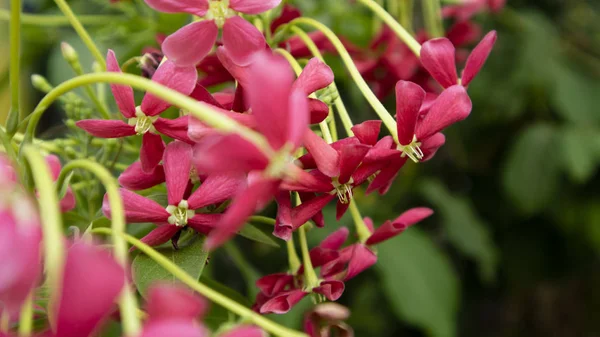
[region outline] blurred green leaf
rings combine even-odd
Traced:
[[[411,228],[394,240],[390,240],[378,246],[378,258],[377,269],[383,282],[383,288],[397,316],[402,319],[426,330],[430,336],[443,337],[449,337],[456,336],[456,316],[459,303],[459,282],[458,277],[449,260],[424,233],[415,228]]]
[[[572,180],[577,183],[584,183],[592,177],[596,170],[600,157],[600,143],[596,140],[600,139],[600,131],[589,127],[566,126],[560,130],[561,156],[564,168]]]
[[[247,298],[233,289],[214,280],[204,275],[200,276],[200,282],[214,290],[246,307],[250,307],[251,305]],[[203,319],[203,322],[212,329],[217,329],[223,324],[229,321],[231,317],[231,315],[228,310],[223,307],[216,304],[212,303],[209,311]]]
[[[555,85],[555,93],[551,96],[557,109],[561,116],[568,121],[584,125],[593,122],[598,123],[600,120],[600,115],[597,110],[600,105],[600,95],[597,94],[600,92],[600,84],[597,79],[589,78],[564,66],[554,67],[554,71],[557,75],[554,81]]]
[[[523,131],[509,151],[509,156],[505,165],[503,175],[503,182],[506,191],[521,211],[530,215],[538,212],[545,208],[554,197],[558,190],[560,182],[560,156],[557,152],[557,132],[553,127],[545,124],[536,124]]]
[[[253,224],[245,224],[243,228],[238,232],[239,235],[253,241],[259,242],[273,247],[279,247],[279,244],[275,240],[272,235],[265,233],[265,230],[261,229]]]
[[[428,180],[421,183],[421,192],[427,200],[433,203],[435,211],[439,213],[442,217],[441,221],[448,235],[449,240],[464,254],[476,260],[479,266],[480,276],[484,281],[489,282],[494,280],[498,262],[497,250],[491,238],[489,227],[476,213],[474,206],[468,198],[450,194],[446,187],[436,180]]]
[[[204,239],[196,235],[191,240],[182,244],[177,251],[171,247],[156,250],[162,254],[194,278],[199,279],[205,266],[208,255],[207,251],[203,250]],[[132,274],[133,280],[139,292],[144,296],[151,285],[156,282],[175,283],[179,282],[173,275],[159,265],[153,260],[144,254],[141,253],[134,258],[132,265]]]

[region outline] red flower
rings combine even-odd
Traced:
[[[266,42],[263,35],[251,24],[235,13],[238,12],[251,15],[259,14],[278,6],[281,0],[233,0],[227,1],[191,0],[178,1],[166,0],[145,0],[148,5],[157,10],[169,13],[187,13],[205,18],[205,20],[194,22],[183,27],[166,38],[161,47],[168,58],[181,66],[188,66],[197,64],[208,54],[215,44],[220,28],[223,29],[222,38],[224,47],[228,50],[236,63],[241,63],[258,47],[266,46]]]
[[[475,15],[488,9],[492,12],[495,13],[499,12],[504,6],[507,0],[464,0],[460,3],[455,5],[450,5],[442,7],[442,15],[446,18],[450,17],[454,18],[459,21],[466,21],[470,19]]]
[[[50,168],[53,180],[55,183],[58,179],[62,168],[60,160],[57,156],[53,155],[49,155],[45,157],[46,162]],[[60,208],[62,213],[67,212],[71,210],[75,207],[76,201],[73,193],[71,188],[67,187],[66,193],[64,197],[60,201]]]
[[[146,94],[140,106],[136,107],[132,88],[128,86],[112,84],[111,89],[120,111],[129,120],[126,122],[119,120],[83,120],[76,122],[76,125],[94,136],[102,138],[118,138],[136,135],[143,135],[143,139],[140,157],[142,169],[147,172],[153,170],[160,161],[165,146],[158,132],[173,138],[189,142],[187,135],[188,116],[184,116],[173,120],[158,117],[158,115],[168,108],[169,104],[150,94]],[[152,81],[159,83],[187,95],[195,88],[197,73],[194,67],[180,67],[167,60],[161,65],[153,76]],[[109,50],[107,57],[107,70],[114,72],[121,72],[113,51]]]
[[[311,337],[327,337],[331,336],[348,337],[353,337],[354,335],[352,328],[343,321],[350,317],[350,311],[345,307],[336,303],[323,303],[317,305],[310,311],[305,314],[304,323],[304,331]]]

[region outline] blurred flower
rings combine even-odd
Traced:
[[[317,305],[305,314],[304,323],[304,331],[311,337],[328,337],[332,336],[345,337],[353,337],[354,335],[352,328],[343,321],[349,318],[350,314],[349,309],[336,303],[323,303]]]

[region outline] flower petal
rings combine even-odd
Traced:
[[[191,322],[176,320],[166,320],[148,324],[147,323],[140,337],[163,337],[167,336],[188,337],[206,337],[210,336],[209,330],[195,322]]]
[[[191,66],[177,66],[174,62],[167,60],[161,64],[152,78],[152,81],[163,85],[179,92],[185,95],[189,95],[195,87],[198,75],[195,67]],[[141,110],[148,116],[154,116],[159,114],[169,107],[170,104],[147,92],[141,103]]]
[[[466,63],[462,76],[461,84],[466,87],[480,71],[488,57],[496,41],[497,37],[496,31],[489,32],[473,50],[469,56]]]
[[[203,180],[200,186],[188,199],[189,209],[197,209],[205,207],[209,205],[217,204],[229,199],[234,195],[242,188],[246,186],[246,180],[245,176],[238,174],[212,174]]]
[[[368,145],[360,144],[350,144],[342,147],[339,153],[340,163],[340,172],[338,182],[342,184],[348,183],[352,175],[359,166],[366,155],[369,151],[370,147]]]
[[[366,192],[368,194],[376,190],[379,190],[380,194],[385,194],[393,182],[399,171],[407,161],[407,157],[397,157],[399,158],[390,161],[388,165],[383,168],[369,185]]]
[[[307,96],[330,85],[334,79],[334,75],[330,67],[322,61],[315,57],[310,60],[294,83],[294,88],[300,89]]]
[[[169,213],[160,205],[154,201],[122,188],[119,191],[123,200],[123,205],[125,212],[125,218],[128,223],[141,223],[146,222],[163,223],[168,221]],[[105,195],[102,208],[103,214],[110,219],[111,217],[110,206],[108,198],[108,195]]]
[[[380,131],[382,120],[369,120],[359,124],[355,125],[350,129],[354,132],[355,137],[359,139],[361,143],[374,146],[377,143]]]
[[[319,170],[330,178],[337,177],[340,173],[340,156],[337,151],[307,127],[304,137],[304,145],[308,151],[313,157]]]
[[[260,290],[261,292],[269,297],[272,297],[280,293],[285,290],[289,287],[293,287],[294,283],[294,278],[292,275],[285,273],[277,273],[275,274],[270,274],[260,278],[256,281],[256,285]]]
[[[481,29],[479,25],[473,22],[469,21],[462,22],[458,22],[449,28],[445,36],[452,42],[454,46],[462,46],[470,44],[476,41],[481,35]]]
[[[234,328],[218,336],[221,337],[264,337],[269,336],[265,332],[258,327],[249,325],[243,325]]]
[[[146,311],[151,321],[184,320],[193,321],[207,312],[208,308],[208,303],[204,300],[186,288],[170,284],[161,284],[151,286],[148,290]]]
[[[148,132],[143,135],[142,140],[142,146],[140,150],[140,161],[142,166],[142,170],[146,172],[151,172],[160,162],[162,158],[165,147],[165,144],[161,137],[158,135]]]
[[[135,109],[136,105],[135,103],[133,90],[130,86],[114,84],[111,84],[110,87],[120,112],[126,117],[130,118],[135,116]],[[120,73],[122,72],[119,65],[115,55],[113,51],[109,49],[107,54],[106,63],[107,71]]]
[[[470,114],[472,107],[472,103],[464,87],[457,84],[446,89],[441,93],[433,104],[426,116],[418,123],[416,131],[417,140],[423,140],[441,131],[451,125],[466,118]]]
[[[399,81],[396,85],[396,114],[398,138],[400,145],[407,145],[412,142],[421,106],[425,97],[425,91],[418,85],[412,82],[404,81]]]
[[[421,62],[424,67],[439,84],[446,88],[458,83],[458,77],[455,62],[455,46],[446,38],[438,38],[427,41],[423,45],[420,54],[421,58]]]
[[[285,241],[289,241],[291,237],[293,229],[291,212],[292,206],[289,192],[280,190],[275,197],[277,205],[277,211],[276,220],[274,228],[273,235]]]
[[[205,20],[191,23],[181,28],[177,31],[166,38],[162,45],[162,49],[166,57],[173,62],[181,66],[194,66],[200,62],[211,50],[216,42],[219,30],[213,20]]]
[[[281,0],[230,0],[230,7],[236,11],[241,12],[245,14],[249,14],[253,15],[262,13],[274,8],[278,6],[281,2]]]
[[[192,148],[189,144],[179,141],[174,141],[169,144],[164,151],[163,164],[165,174],[169,205],[177,206],[181,200],[182,200],[190,178],[192,152]]]
[[[344,283],[340,281],[334,280],[324,281],[317,287],[313,289],[313,292],[318,293],[324,295],[327,299],[331,301],[335,301],[340,298],[344,291],[345,287]]]
[[[261,306],[259,310],[261,314],[273,313],[278,314],[283,314],[289,312],[289,310],[307,295],[309,294],[299,289],[298,289],[284,293],[280,294],[269,300]]]
[[[362,244],[354,244],[352,251],[352,255],[349,262],[347,272],[344,281],[346,281],[354,277],[370,267],[375,264],[377,260],[377,256],[368,248]]]
[[[208,0],[144,0],[150,7],[161,12],[170,13],[188,13],[196,15],[202,17],[206,14],[209,7],[209,3]]]
[[[252,56],[256,53],[265,50],[267,46],[266,41],[262,33],[253,25],[241,17],[239,16],[234,16],[227,19],[223,27],[223,32],[222,36],[223,46],[226,50],[232,61],[241,66],[248,65],[252,60]]]
[[[324,249],[339,250],[347,239],[349,235],[349,231],[347,227],[342,227],[335,231],[326,237],[318,246]]]
[[[182,116],[174,119],[158,118],[153,124],[157,131],[165,135],[174,139],[189,143],[193,143],[188,136],[188,132],[189,116]]]
[[[132,190],[142,190],[147,189],[162,183],[165,181],[165,175],[163,165],[156,166],[155,169],[149,172],[143,172],[140,161],[136,161],[123,172],[121,174],[118,179],[120,185]]]
[[[247,172],[253,170],[261,170],[267,167],[269,160],[252,144],[237,135],[225,135],[211,134],[204,137],[200,143],[194,149],[194,162],[200,171],[210,173],[216,173]]]
[[[213,105],[219,108],[224,108],[211,93],[203,86],[198,83],[197,83],[194,89],[190,94],[190,97],[196,99],[197,101],[204,102],[208,104]]]
[[[310,116],[310,124],[316,124],[321,122],[327,118],[329,114],[329,106],[325,103],[317,99],[309,98],[308,100],[308,104]]]
[[[441,133],[437,133],[432,136],[428,138],[423,141],[420,147],[424,155],[421,161],[426,161],[432,158],[440,147],[444,145],[445,141],[445,136]]]
[[[398,218],[391,222],[387,221],[372,234],[366,242],[367,245],[374,245],[383,242],[400,234],[410,226],[430,216],[433,212],[431,209],[422,207],[423,208],[414,208],[407,211],[400,215]]]
[[[162,224],[148,233],[148,234],[141,238],[140,241],[150,246],[157,246],[165,243],[172,239],[173,237],[181,228],[175,225],[173,225],[166,223],[168,224]]]
[[[206,235],[210,233],[216,226],[221,220],[224,214],[211,214],[197,213],[192,218],[188,219],[188,226],[192,228],[198,232]]]
[[[76,200],[72,190],[70,187],[68,187],[65,196],[61,199],[59,204],[61,212],[64,213],[68,212],[74,209],[76,205]]]
[[[120,138],[135,135],[135,127],[128,124],[120,120],[101,120],[90,119],[86,120],[82,120],[75,122],[76,126],[84,130],[90,134],[96,137],[103,138]]]
[[[122,268],[107,252],[95,247],[82,243],[75,243],[68,249],[64,270],[62,288],[62,295],[58,304],[56,331],[56,336],[67,337],[78,337],[90,335],[101,321],[109,315],[116,299],[125,284],[125,274]]]

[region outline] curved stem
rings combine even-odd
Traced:
[[[21,25],[54,27],[69,26],[70,22],[67,17],[55,15],[41,15],[21,13]],[[113,15],[78,15],[77,17],[83,25],[106,25],[117,20],[121,19],[121,17]],[[6,21],[10,20],[10,14],[8,10],[0,9],[0,21]]]
[[[68,19],[70,23],[74,29],[103,70],[107,69],[106,68],[106,63],[104,58],[90,36],[85,29],[77,17],[73,12],[65,0],[55,0],[55,2],[59,8]]]
[[[288,262],[290,270],[291,273],[296,274],[298,271],[301,265],[301,263],[295,248],[293,236],[293,232],[290,238],[286,243],[287,252],[288,256]]]
[[[10,23],[10,55],[9,78],[11,94],[11,107],[7,119],[7,128],[8,138],[10,139],[17,130],[20,117],[19,104],[19,97],[20,90],[19,86],[20,80],[20,62],[21,40],[21,0],[11,0]]]
[[[33,135],[41,117],[48,107],[63,94],[78,87],[89,84],[103,82],[108,83],[128,85],[140,90],[144,90],[169,103],[180,108],[188,111],[195,117],[201,120],[206,124],[220,131],[237,134],[243,138],[250,142],[269,157],[274,153],[264,136],[242,125],[222,114],[212,109],[210,105],[193,99],[167,87],[142,77],[128,74],[104,72],[79,76],[64,82],[56,87],[45,96],[38,104],[31,115],[24,138],[23,144],[32,142]]]
[[[275,51],[284,57],[292,67],[297,77],[302,73],[303,69],[295,58],[287,51],[278,47]],[[330,130],[326,120],[325,120],[321,122],[319,124],[324,140],[328,143],[332,143],[333,142]],[[315,99],[317,94],[313,93],[308,96]]]
[[[257,222],[266,224],[270,225],[274,225],[276,224],[276,220],[275,219],[263,216],[252,216],[249,218],[249,222]]]
[[[33,328],[33,315],[34,311],[33,304],[33,293],[30,293],[23,304],[20,314],[18,331],[20,337],[26,337],[30,336]]]
[[[117,234],[125,239],[125,240],[152,259],[182,282],[188,286],[213,302],[244,318],[276,336],[287,337],[307,337],[306,334],[289,329],[278,324],[245,307],[233,300],[199,282],[174,263],[151,247],[134,237],[123,233]],[[92,230],[93,233],[106,234],[114,234],[109,228],[97,228]]]
[[[114,247],[114,254],[117,261],[123,266],[126,271],[129,267],[128,260],[128,249],[127,244],[122,235],[125,231],[125,216],[122,199],[119,192],[119,185],[115,179],[107,169],[97,163],[87,160],[74,160],[65,165],[57,181],[57,186],[62,186],[64,180],[70,172],[76,169],[83,169],[92,173],[99,179],[106,189],[111,211],[112,232],[113,234],[112,238]],[[125,336],[135,336],[139,334],[140,328],[140,323],[137,314],[138,307],[137,306],[135,295],[128,285],[127,279],[119,302],[120,310],[123,321]]]
[[[310,289],[319,285],[318,277],[313,267],[308,246],[306,235],[306,229],[304,225],[298,229],[300,246],[301,250],[304,268],[304,274],[306,285]]]
[[[350,137],[354,136],[353,131],[350,129],[354,126],[347,110],[340,96],[339,95],[339,91],[335,82],[332,82],[330,86],[337,94],[334,104],[338,111],[341,120],[347,134]],[[319,49],[314,42],[306,32],[300,28],[296,26],[292,26],[291,31],[295,34],[302,40],[314,57],[318,57],[321,61],[325,61]],[[332,131],[336,131],[335,117],[330,113],[330,127]],[[334,140],[337,140],[337,133],[334,138]]]
[[[62,232],[62,217],[60,211],[58,198],[50,169],[43,156],[34,147],[25,147],[23,151],[24,155],[30,166],[36,189],[39,194],[38,200],[40,209],[43,237],[44,261],[47,283],[49,287],[51,296],[50,301],[49,308],[54,308],[61,293],[63,271],[66,255],[64,242],[64,238]],[[52,317],[49,321],[53,322]],[[52,316],[52,312],[48,315]]]
[[[317,21],[311,18],[301,17],[291,21],[290,24],[294,25],[301,24],[305,24],[313,27],[322,32],[331,42],[339,54],[347,68],[353,80],[389,131],[395,140],[397,140],[397,136],[396,123],[394,119],[388,112],[383,105],[369,87],[368,85],[361,75],[348,52],[345,48],[343,44],[335,34],[328,27]]]
[[[417,57],[420,57],[420,52],[421,46],[417,40],[403,27],[383,8],[372,0],[356,0],[370,9],[384,21],[395,33],[401,41],[402,40]]]

